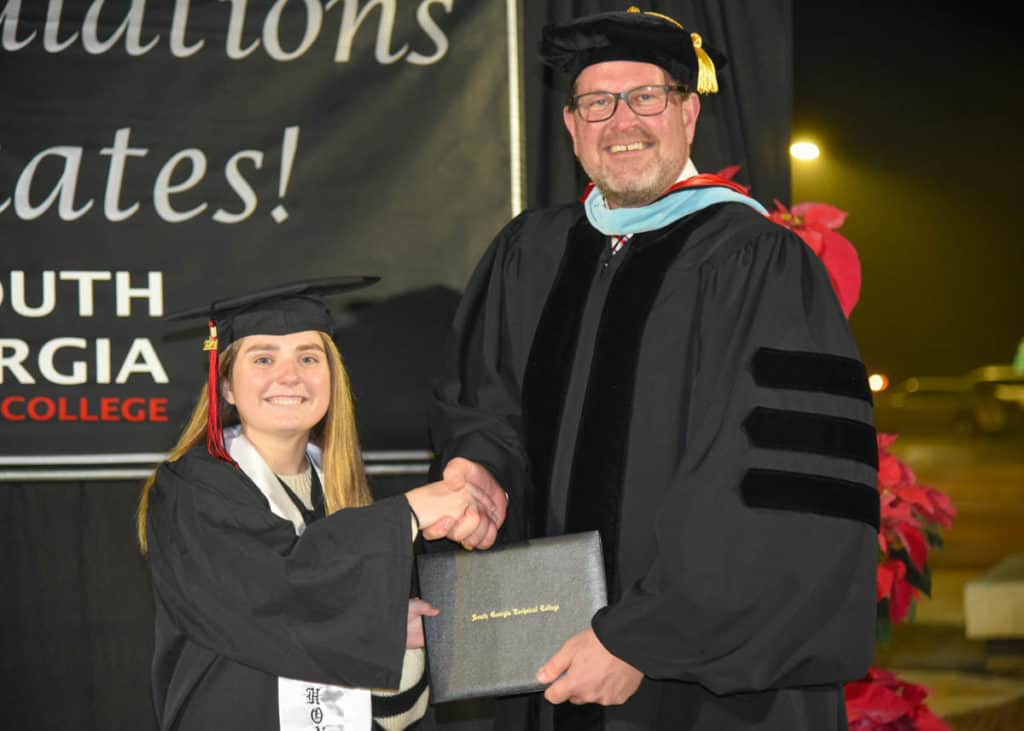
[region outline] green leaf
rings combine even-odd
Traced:
[[[892,625],[887,615],[885,619],[879,619],[876,625],[876,643],[883,645],[889,645],[892,638]]]
[[[901,561],[906,567],[906,579],[913,586],[924,593],[930,596],[931,586],[930,568],[926,562],[923,572],[918,570],[910,560],[909,556],[904,548],[892,548],[890,551],[890,558]]]
[[[892,624],[889,615],[889,603],[888,598],[884,598],[877,603],[876,626],[876,643],[887,645],[891,642]]]
[[[925,535],[929,548],[936,549],[940,549],[944,547],[944,540],[941,534],[936,530],[926,530]]]
[[[930,565],[926,563],[925,565],[923,574],[921,578],[921,582],[919,585],[915,584],[920,591],[926,596],[930,598],[932,589],[932,573]]]

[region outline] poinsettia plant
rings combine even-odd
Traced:
[[[799,235],[824,263],[844,313],[849,316],[859,298],[861,283],[861,272],[858,255],[851,242],[837,230],[845,223],[847,213],[829,204],[812,202],[800,203],[788,209],[776,199],[775,209],[768,214],[771,220],[792,230]]]
[[[893,625],[913,618],[914,603],[923,595],[931,596],[931,574],[928,562],[929,549],[942,547],[941,530],[951,528],[956,511],[949,497],[940,491],[919,483],[912,469],[890,451],[898,435],[881,433],[877,437],[879,456],[878,488],[880,493],[879,565],[877,571],[877,587],[878,613],[876,630],[879,641],[888,643]],[[948,726],[929,709],[925,701],[929,691],[922,686],[904,681],[891,672],[873,666],[865,678],[845,685],[846,710],[851,731],[948,731]]]
[[[877,596],[879,603],[878,631],[880,640],[888,641],[892,624],[901,622],[912,616],[914,604],[921,595],[931,596],[931,575],[927,560],[929,549],[942,547],[941,529],[950,529],[956,511],[948,496],[937,490],[919,483],[911,468],[893,454],[890,449],[898,436],[891,434],[878,434],[879,464],[878,484],[881,501],[881,523],[879,535],[880,559],[877,577]]]
[[[849,731],[949,731],[947,725],[927,707],[925,701],[929,691],[922,686],[904,681],[891,672],[877,668],[871,668],[864,679],[846,684],[845,694]]]
[[[880,494],[879,562],[877,572],[878,619],[876,624],[877,640],[888,643],[893,625],[912,618],[916,600],[931,593],[931,574],[928,562],[929,549],[942,547],[941,531],[951,527],[956,511],[950,499],[942,492],[919,483],[914,472],[890,450],[898,435],[881,433],[876,436],[879,455],[878,487]],[[890,671],[872,667],[865,678],[845,685],[846,707],[850,731],[948,731],[948,726],[926,707],[928,690],[922,686],[903,681]],[[825,266],[844,314],[848,317],[859,299],[861,283],[861,268],[855,246],[839,232],[849,214],[829,204],[815,202],[799,203],[788,208],[776,200],[774,210],[767,215],[772,221],[793,231],[819,256]],[[720,176],[731,180],[741,168],[733,166],[718,172]]]

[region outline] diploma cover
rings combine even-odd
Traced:
[[[432,703],[470,698],[500,696],[536,691],[545,687],[534,679],[537,671],[571,636],[590,627],[591,617],[608,602],[600,536],[596,530],[498,546],[487,551],[456,551],[422,554],[417,557],[420,595],[440,610],[439,617],[423,617]]]

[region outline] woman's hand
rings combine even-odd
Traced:
[[[407,649],[416,649],[423,648],[425,643],[422,619],[423,616],[436,616],[441,612],[428,602],[419,598],[413,598],[409,600],[407,622]]]

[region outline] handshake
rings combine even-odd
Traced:
[[[407,491],[406,497],[419,523],[424,538],[428,540],[447,538],[460,544],[467,549],[491,547],[506,516],[508,504],[508,496],[488,470],[479,464],[463,458],[454,458],[445,467],[442,480]]]

